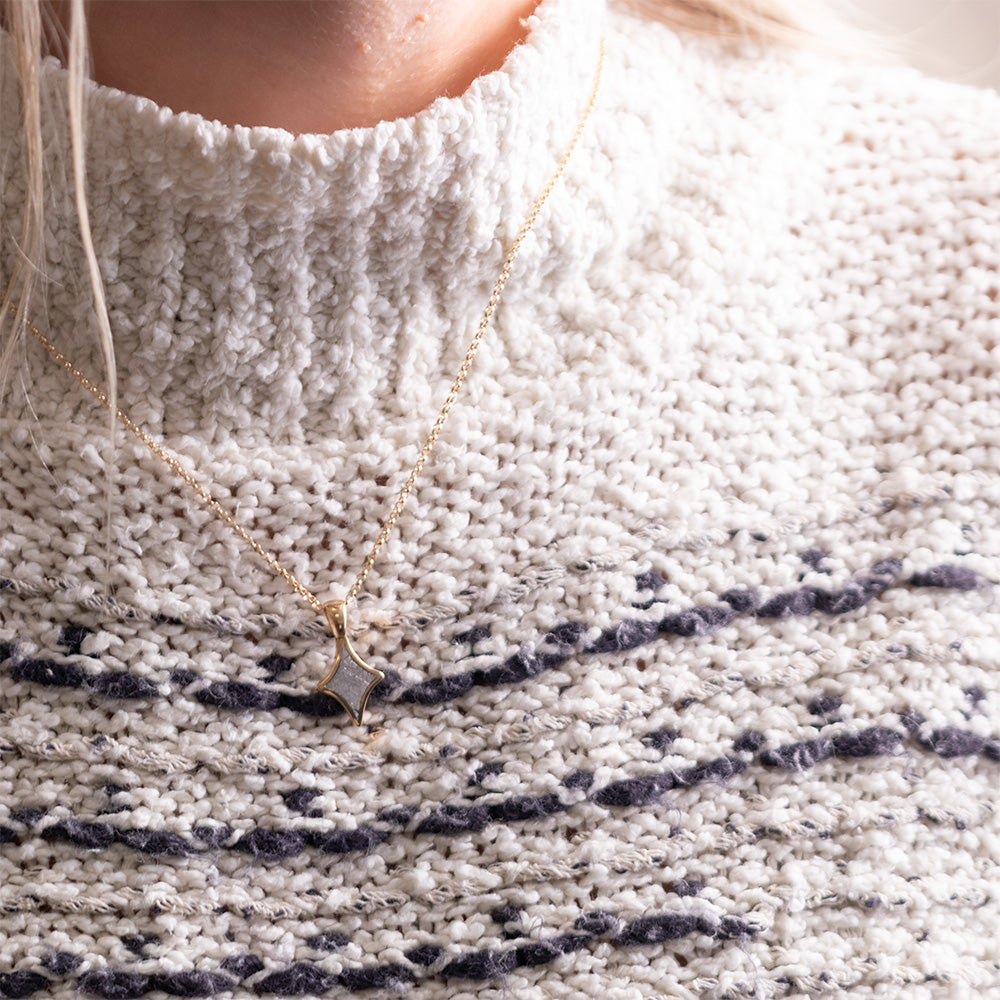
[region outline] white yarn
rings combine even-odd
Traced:
[[[107,594],[103,582],[103,413],[38,350],[30,359],[31,406],[1,421],[0,630],[5,649],[0,764],[0,972],[47,976],[41,996],[112,995],[100,969],[143,976],[216,973],[236,955],[257,955],[265,966],[231,989],[239,997],[300,962],[328,977],[393,964],[412,971],[415,998],[747,997],[965,998],[1000,990],[1000,760],[1000,612],[990,587],[999,572],[1000,97],[900,70],[855,66],[807,53],[725,52],[601,4],[546,0],[506,67],[410,119],[322,137],[227,127],[98,87],[91,92],[90,207],[120,364],[122,404],[215,489],[315,593],[337,595],[353,578],[440,404],[513,235],[569,138],[587,95],[603,30],[608,58],[599,103],[565,177],[523,250],[463,395],[361,597],[357,647],[401,684],[369,709],[370,728],[284,706],[237,711],[211,701],[240,682],[276,698],[310,694],[331,653],[309,610],[141,446],[121,438],[114,515],[120,550]],[[70,204],[52,196],[44,326],[72,358],[96,373]],[[666,629],[625,651],[585,651],[610,635],[698,608],[730,607],[723,594],[857,593],[869,594],[853,611],[743,610],[693,636]],[[370,850],[254,858],[245,845],[253,830],[344,831],[389,830]],[[399,700],[413,686],[563,649],[564,659],[524,680],[485,684],[428,705]],[[566,808],[454,834],[416,830],[440,806],[487,807],[550,795]],[[589,944],[480,982],[441,968],[488,948],[501,956],[560,935],[590,934]],[[607,804],[616,783],[681,774],[727,757],[746,766],[668,788],[646,804]],[[187,858],[119,843],[88,849],[72,839],[101,826],[172,834],[200,847]],[[12,232],[21,198],[15,107],[5,86],[2,199]],[[639,921],[669,913],[702,919],[702,930],[638,945]],[[765,755],[822,739],[837,751],[795,771]],[[850,738],[874,730],[897,733],[888,750],[852,757]],[[145,696],[124,700],[92,680],[122,670]],[[758,931],[737,941],[703,931],[730,917]],[[577,924],[598,910],[619,922],[602,936]],[[429,967],[406,956],[422,943],[445,949]],[[83,959],[69,974],[44,966],[57,951]],[[408,824],[379,818],[404,804],[419,807]],[[980,749],[949,754],[954,729]],[[563,648],[549,634],[568,623],[579,629]],[[300,811],[286,797],[302,789],[318,794]],[[523,913],[503,926],[490,913],[508,905]],[[320,934],[342,934],[348,943],[323,952]],[[49,142],[63,142],[64,122],[49,118]],[[59,88],[63,71],[49,62],[44,85]],[[7,274],[16,248],[5,240],[0,261]],[[270,676],[266,655],[292,663]]]

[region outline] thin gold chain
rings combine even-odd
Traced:
[[[322,609],[322,602],[292,574],[279,564],[275,556],[262,547],[212,495],[196,478],[183,467],[178,459],[167,451],[144,430],[130,418],[122,408],[116,408],[116,417],[121,424],[144,444],[174,472],[211,510],[217,517],[231,528],[274,572],[286,580],[294,590],[318,611]],[[111,406],[107,395],[82,372],[35,326],[28,321],[27,328],[55,360],[104,406],[110,410]]]
[[[571,140],[552,175],[523,222],[506,255],[499,275],[473,338],[444,403],[403,486],[400,491],[358,575],[344,599],[345,604],[356,599],[382,547],[394,528],[406,501],[438,438],[471,368],[478,349],[501,297],[519,250],[564,171],[595,105],[603,70],[604,46],[602,41],[591,94]],[[278,561],[274,555],[259,544],[225,507],[173,456],[119,407],[115,411],[116,419],[152,452],[205,503],[215,516],[224,523],[277,575],[318,612],[322,612],[324,603]],[[107,394],[74,365],[35,325],[26,321],[26,327],[52,357],[100,403],[110,411],[111,404]]]

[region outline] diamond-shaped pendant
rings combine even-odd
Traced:
[[[385,677],[384,673],[368,665],[353,648],[347,632],[346,601],[332,601],[322,605],[331,631],[336,640],[335,658],[331,670],[318,686],[319,690],[335,698],[344,706],[355,725],[361,725],[367,701],[374,688]]]

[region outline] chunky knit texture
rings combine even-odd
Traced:
[[[91,90],[90,203],[129,412],[204,476],[280,559],[322,596],[349,585],[443,398],[512,236],[572,133],[592,80],[603,22],[608,56],[600,102],[566,176],[524,249],[463,396],[357,607],[357,646],[387,672],[360,730],[316,687],[331,651],[320,621],[138,443],[119,436],[111,570],[104,565],[105,414],[31,342],[24,349],[30,406],[15,392],[3,417],[0,558],[0,997],[341,996],[357,992],[439,998],[949,998],[1000,997],[1000,278],[1000,97],[892,70],[749,48],[734,55],[589,0],[546,0],[504,68],[410,119],[322,137],[225,127],[99,87]],[[53,171],[46,280],[35,318],[72,357],[99,374],[72,210]],[[17,93],[8,74],[2,86],[4,272],[13,262],[21,195]],[[65,123],[55,100],[45,118],[50,150],[65,144]],[[46,93],[58,94],[64,73],[48,63]]]

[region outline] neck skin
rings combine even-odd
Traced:
[[[278,127],[294,133],[326,133],[416,114],[440,96],[460,96],[476,77],[496,69],[527,32],[522,21],[532,13],[539,0],[321,0],[90,0],[87,17],[94,77],[98,83],[148,98],[175,111],[190,111],[229,125]],[[55,5],[64,27],[68,21],[68,2]]]

